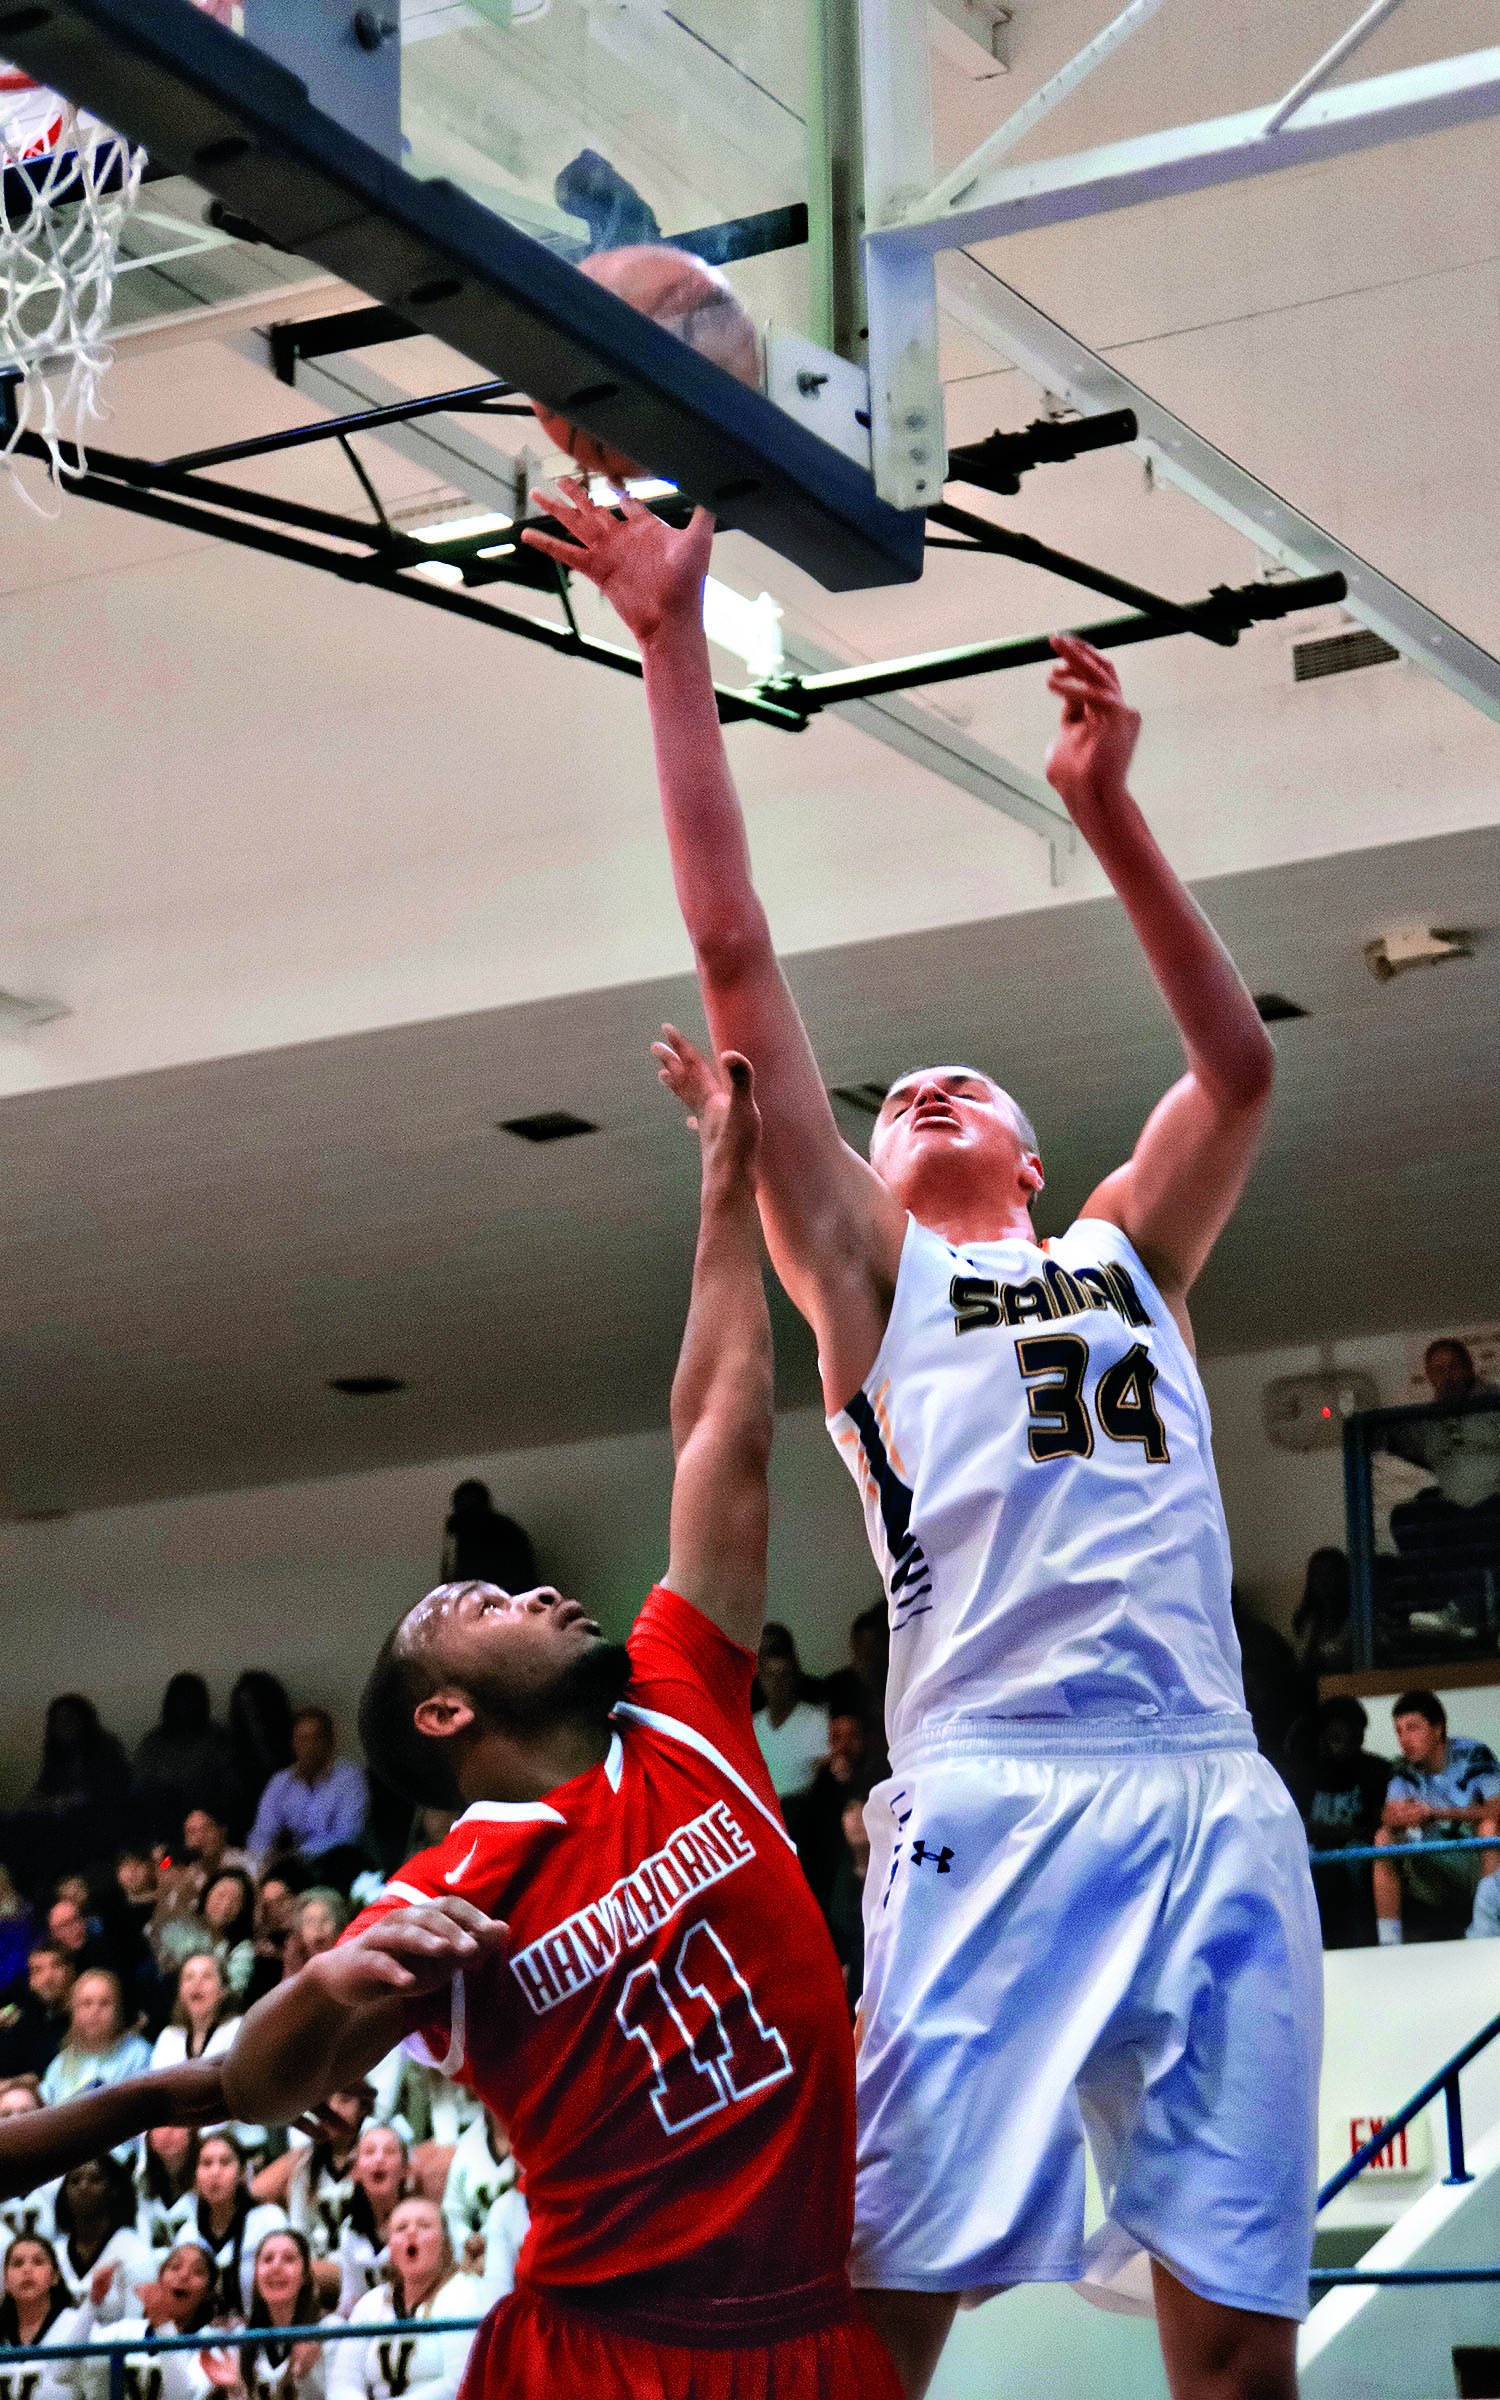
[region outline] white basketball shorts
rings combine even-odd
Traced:
[[[1150,2308],[1147,2253],[1205,2299],[1297,2320],[1307,2312],[1316,2171],[1316,2111],[1322,2016],[1322,1952],[1303,1829],[1285,1786],[1255,1750],[1247,1718],[1180,1719],[1169,1733],[987,1721],[924,1735],[870,1798],[854,2277],[856,2285],[958,2293],[971,2303],[1022,2281],[1071,2281],[1107,2306]],[[1084,2241],[1086,2138],[1106,2201],[1106,2225]]]

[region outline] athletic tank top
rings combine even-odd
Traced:
[[[886,1731],[894,1754],[919,1731],[996,1719],[1109,1720],[1170,1733],[1172,1721],[1224,1712],[1244,1727],[1239,1649],[1230,1611],[1230,1552],[1213,1462],[1207,1400],[1184,1340],[1123,1232],[1103,1220],[1081,1219],[1046,1248],[1020,1237],[956,1247],[908,1217],[891,1317],[869,1378],[828,1426],[861,1492],[871,1544],[887,1590],[891,1639]]]

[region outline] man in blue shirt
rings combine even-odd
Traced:
[[[1419,1939],[1459,1938],[1467,1931],[1479,1880],[1500,1870],[1500,1851],[1448,1853],[1425,1859],[1412,1858],[1406,1845],[1500,1833],[1500,1762],[1485,1742],[1448,1732],[1444,1707],[1433,1693],[1417,1690],[1400,1695],[1393,1706],[1393,1723],[1402,1761],[1392,1775],[1376,1844],[1403,1846],[1402,1867],[1377,1861],[1373,1871],[1379,1942],[1400,1943],[1406,1932]]]
[[[272,1776],[263,1793],[246,1846],[263,1874],[269,1858],[290,1852],[317,1863],[326,1880],[348,1884],[349,1875],[368,1862],[358,1848],[368,1808],[368,1791],[362,1770],[351,1762],[336,1759],[334,1721],[325,1709],[311,1708],[299,1712],[292,1725],[293,1764]]]

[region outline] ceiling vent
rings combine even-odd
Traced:
[[[1362,626],[1351,631],[1295,643],[1292,648],[1294,681],[1298,683],[1350,672],[1398,660],[1401,653],[1381,637]]]
[[[878,1115],[889,1087],[883,1083],[868,1081],[862,1083],[831,1087],[832,1097],[859,1112],[872,1118]]]
[[[384,1374],[354,1374],[330,1379],[328,1387],[347,1397],[364,1398],[388,1395],[405,1390],[407,1386],[403,1379]]]
[[[1305,1007],[1278,993],[1267,992],[1254,995],[1254,1003],[1261,1021],[1268,1024],[1308,1017],[1308,1012]]]
[[[596,1124],[565,1110],[551,1110],[499,1122],[496,1129],[505,1131],[529,1143],[545,1144],[591,1133],[599,1129]]]
[[[1389,930],[1364,944],[1364,957],[1371,973],[1384,983],[1402,974],[1455,959],[1465,959],[1473,956],[1473,936],[1463,930],[1410,927]]]

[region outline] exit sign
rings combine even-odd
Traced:
[[[1384,2148],[1377,2152],[1362,2172],[1370,2179],[1388,2180],[1423,2175],[1431,2164],[1430,2131],[1424,2115],[1394,2134]],[[1380,2133],[1385,2120],[1380,2114],[1354,2115],[1347,2120],[1346,2156],[1352,2156]]]

